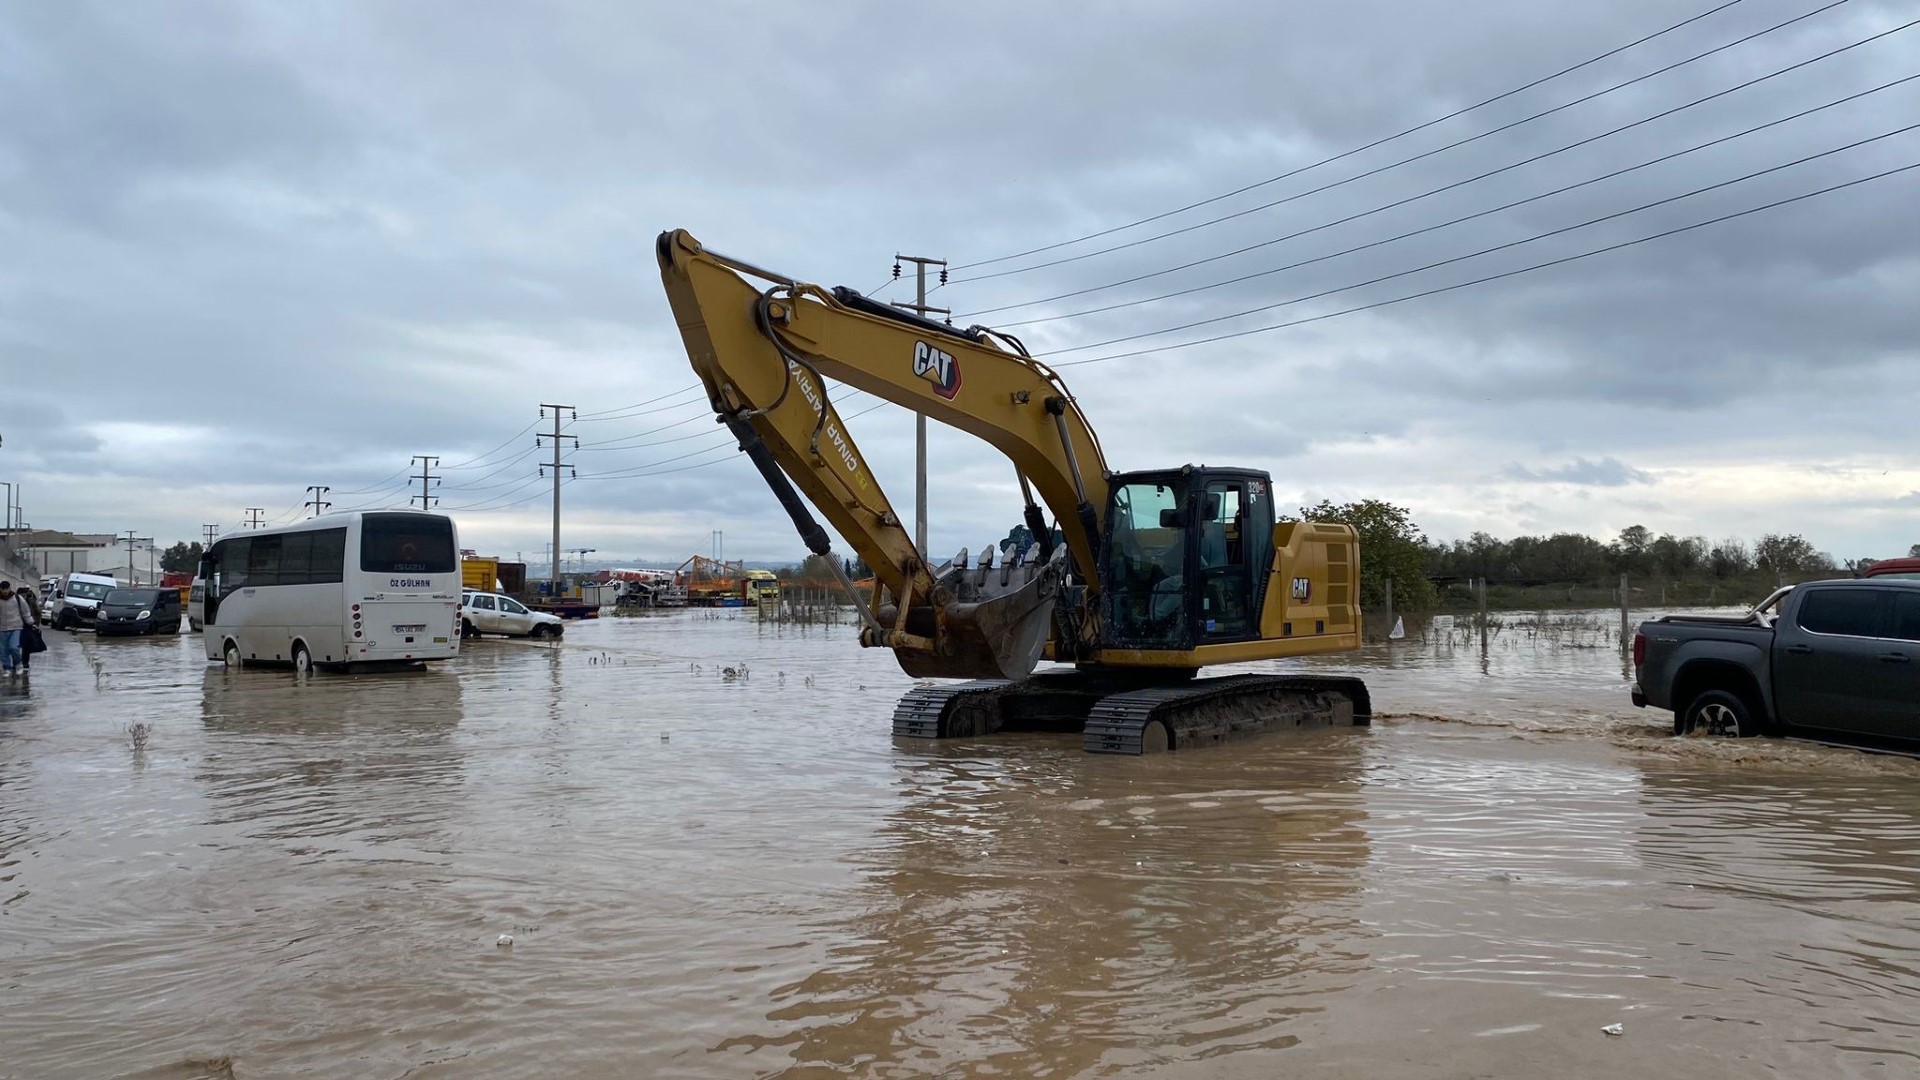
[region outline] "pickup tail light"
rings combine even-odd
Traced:
[[[1637,668],[1643,666],[1645,660],[1647,643],[1645,634],[1636,632],[1632,645],[1633,664]]]

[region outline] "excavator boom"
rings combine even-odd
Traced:
[[[1057,376],[1019,351],[1018,342],[978,330],[959,330],[871,302],[847,289],[825,290],[707,250],[683,230],[661,234],[657,253],[668,296],[692,362],[720,419],[728,425],[781,500],[813,553],[826,555],[828,538],[804,505],[816,507],[871,568],[893,602],[856,598],[867,624],[862,643],[891,647],[910,675],[955,677],[1020,677],[1031,671],[1048,643],[1057,595],[1067,579],[1091,589],[1101,508],[1106,462],[1097,438]],[[1039,551],[991,574],[992,545],[981,550],[983,565],[934,567],[916,548],[832,402],[829,379],[975,434],[1004,453],[1060,524],[1067,553],[1054,552],[1037,505],[1030,502],[1029,523],[1043,539]]]

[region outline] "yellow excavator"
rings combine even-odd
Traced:
[[[841,288],[824,288],[711,251],[682,229],[661,234],[656,249],[664,284],[690,359],[713,408],[778,498],[809,549],[833,567],[861,619],[860,644],[892,649],[903,670],[916,678],[967,680],[919,687],[902,699],[894,715],[895,735],[942,738],[1027,729],[1082,731],[1088,751],[1131,754],[1187,747],[1278,727],[1369,722],[1371,701],[1360,679],[1247,673],[1195,679],[1202,667],[1355,650],[1360,644],[1359,553],[1354,530],[1344,525],[1276,521],[1270,476],[1256,470],[1201,466],[1113,473],[1094,431],[1057,373],[1030,356],[1017,337],[985,327],[954,328]],[[829,397],[831,383],[852,387],[979,437],[1012,460],[1024,497],[1028,543],[1000,553],[997,543],[931,566],[893,509]],[[876,573],[871,594],[858,595],[809,503]],[[1034,671],[1043,658],[1068,665]]]

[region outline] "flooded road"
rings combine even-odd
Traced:
[[[1665,739],[1666,716],[1629,707],[1619,653],[1572,635],[1499,634],[1483,660],[1476,642],[1410,642],[1312,666],[1367,677],[1382,718],[1372,729],[1312,731],[1149,759],[1084,755],[1076,737],[1022,735],[959,743],[893,742],[891,704],[910,685],[885,654],[856,649],[851,629],[764,627],[747,614],[685,612],[575,624],[559,647],[487,639],[431,673],[348,677],[206,667],[196,638],[115,641],[53,633],[28,687],[0,684],[0,1077],[1052,1076],[1270,1077],[1289,1067],[1327,1076],[1910,1076],[1920,1070],[1920,762],[1769,740],[1717,743]],[[126,728],[152,723],[139,750]]]

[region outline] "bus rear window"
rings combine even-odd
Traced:
[[[360,564],[362,572],[386,574],[432,574],[451,573],[458,569],[452,523],[447,518],[410,514],[384,514],[370,513],[363,516]]]

